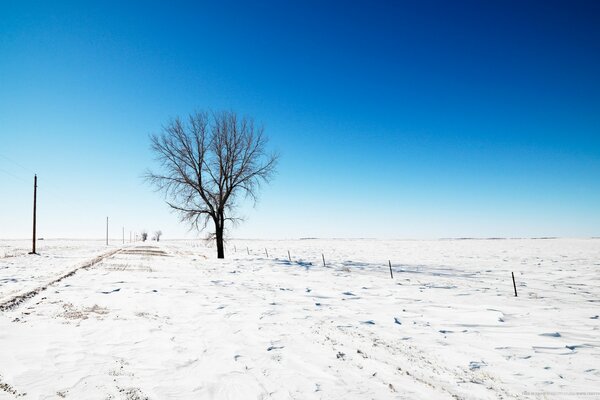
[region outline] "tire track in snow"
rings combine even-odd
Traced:
[[[79,269],[86,269],[120,252],[123,248],[118,248],[98,256],[81,264],[68,272],[61,275],[44,284],[41,285],[34,289],[25,292],[10,296],[8,299],[3,300],[0,304],[0,312],[10,311],[16,308],[27,300],[32,298],[49,287],[75,274]]]
[[[355,329],[341,329],[323,324],[319,324],[314,331],[320,338],[319,342],[323,345],[342,355],[342,361],[349,362],[359,370],[363,370],[363,360],[372,358],[360,349],[365,349],[369,352],[378,354],[372,360],[377,363],[388,366],[390,371],[394,372],[392,376],[376,378],[382,383],[389,386],[392,392],[401,391],[403,387],[395,385],[399,379],[405,380],[407,378],[417,384],[430,388],[437,397],[443,394],[453,399],[468,399],[486,397],[501,399],[519,399],[524,398],[505,388],[502,382],[498,381],[494,376],[487,373],[477,373],[458,367],[453,367],[439,362],[434,355],[428,354],[412,344],[405,344],[398,341],[394,343],[366,332]]]

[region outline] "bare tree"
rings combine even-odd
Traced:
[[[148,234],[146,230],[143,230],[141,233],[141,238],[144,243],[147,240]]]
[[[180,213],[180,220],[190,222],[192,229],[204,230],[211,220],[214,224],[214,231],[209,236],[210,240],[215,238],[218,258],[224,258],[224,233],[227,223],[237,222],[241,219],[234,215],[236,202],[243,196],[248,197],[256,202],[258,189],[261,183],[270,181],[276,167],[277,159],[276,154],[268,154],[266,149],[267,141],[263,128],[256,126],[251,118],[240,118],[232,111],[214,113],[198,112],[190,115],[186,122],[178,118],[165,125],[161,134],[151,136],[151,147],[162,167],[162,173],[147,172],[145,178],[159,190],[164,191],[169,206]]]
[[[161,235],[162,237],[162,232],[161,230],[157,230],[154,234],[154,237],[157,242],[161,241],[160,240]]]

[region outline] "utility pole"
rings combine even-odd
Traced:
[[[37,192],[37,174],[34,174],[34,191],[33,212],[33,231],[32,246],[32,250],[33,251],[28,254],[37,254],[36,251],[36,214]]]
[[[106,244],[108,247],[108,224],[109,218],[107,215],[106,220]]]

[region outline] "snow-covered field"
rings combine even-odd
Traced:
[[[104,246],[100,241],[44,241],[38,246],[41,256],[26,255],[28,242],[0,241],[0,399],[194,399],[313,398],[317,399],[570,398],[600,398],[600,239],[402,241],[398,240],[316,240],[274,241],[233,240],[228,243],[228,260],[215,260],[215,250],[200,243],[173,241]],[[519,297],[514,297],[511,274],[514,270]],[[388,259],[393,263],[394,279],[390,278]]]

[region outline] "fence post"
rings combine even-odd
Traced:
[[[390,273],[391,277],[392,280],[393,278],[393,273],[392,269],[391,260],[388,260]]]

